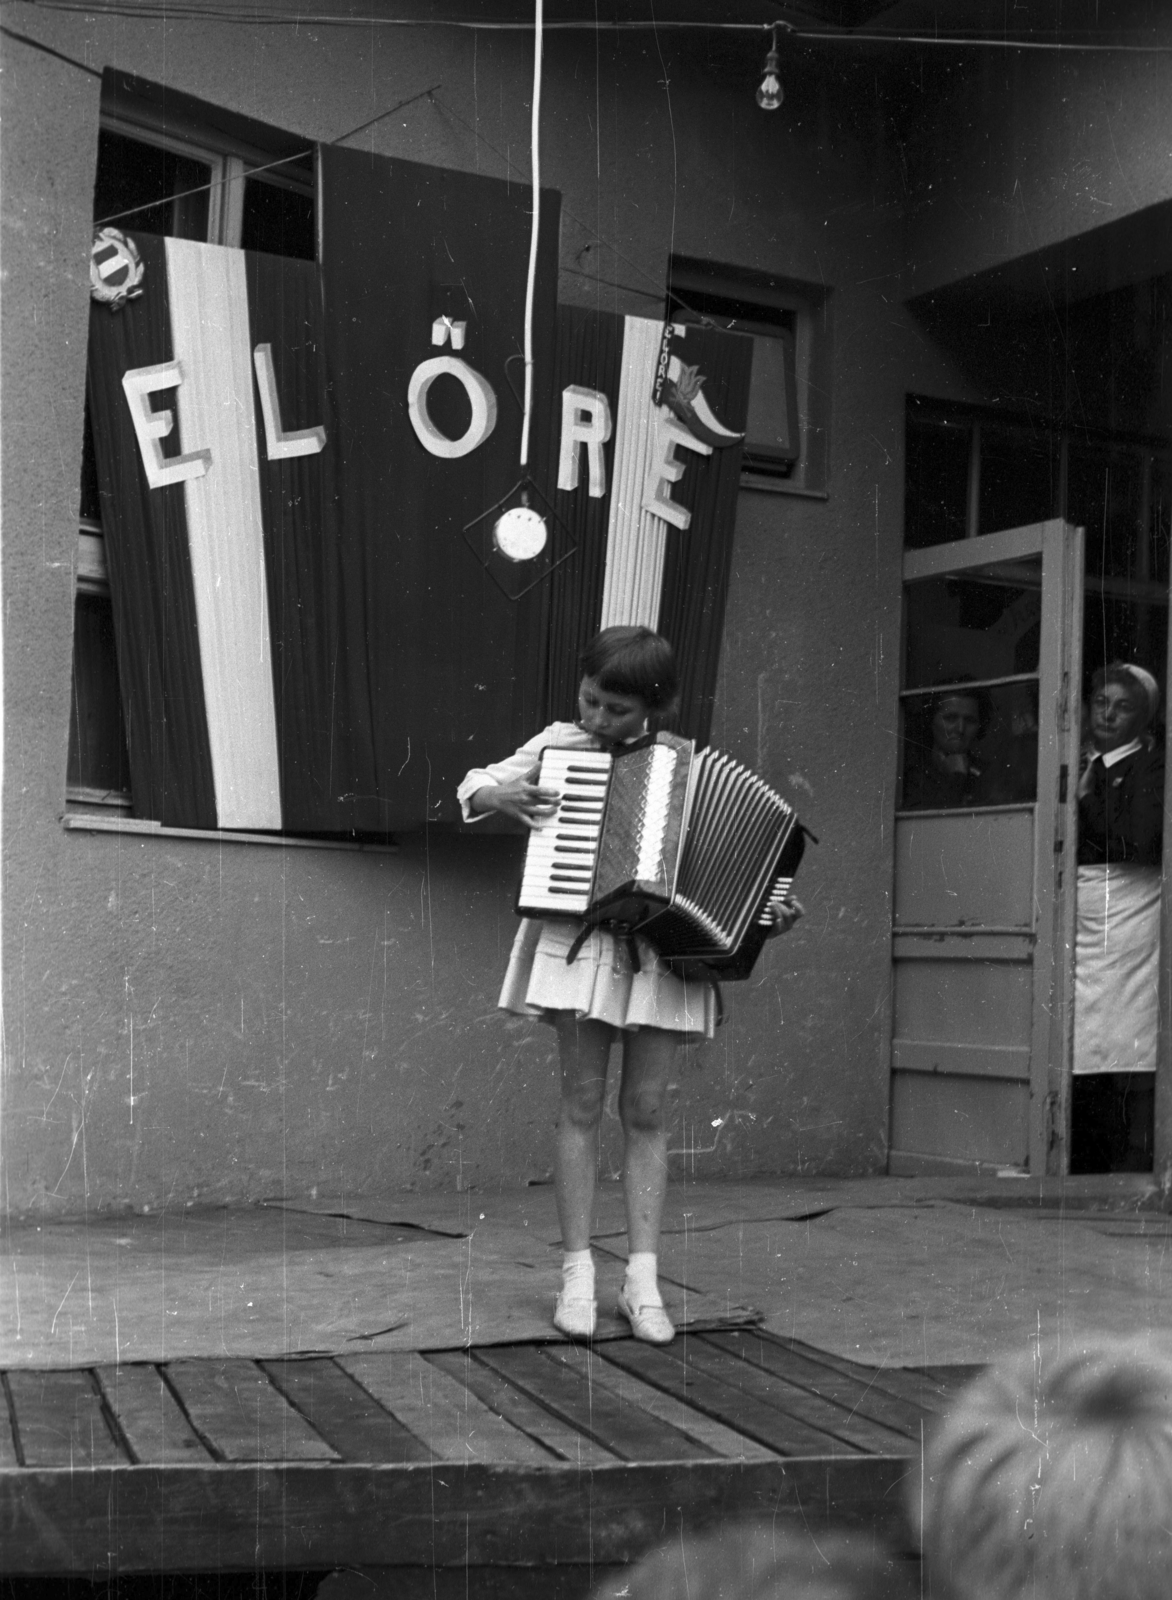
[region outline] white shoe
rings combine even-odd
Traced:
[[[617,1310],[629,1323],[635,1337],[646,1342],[659,1345],[665,1345],[671,1342],[675,1335],[675,1328],[662,1304],[654,1304],[631,1306],[627,1301],[625,1289],[618,1295]]]
[[[597,1317],[597,1303],[593,1296],[588,1297],[572,1294],[570,1288],[564,1286],[558,1296],[553,1317],[554,1327],[571,1339],[591,1339],[595,1333]]]

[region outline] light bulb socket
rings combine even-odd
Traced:
[[[767,56],[763,75],[755,96],[757,104],[761,109],[769,111],[778,109],[784,100],[784,91],[779,74],[780,59],[777,44],[777,30],[775,25],[772,34],[772,41]]]

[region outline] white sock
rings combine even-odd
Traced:
[[[570,1298],[592,1300],[595,1295],[595,1273],[592,1253],[589,1247],[581,1251],[565,1252],[563,1258],[563,1291],[569,1291]]]
[[[653,1252],[634,1252],[629,1255],[624,1282],[624,1292],[629,1302],[636,1306],[658,1306],[663,1304],[657,1282],[657,1255]]]

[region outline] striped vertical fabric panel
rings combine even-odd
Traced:
[[[212,450],[209,472],[184,484],[187,526],[218,827],[280,829],[282,817],[259,475],[260,469],[246,271],[243,252],[168,237],[166,259],[173,351],[181,364],[184,381],[175,393],[182,437]]]
[[[607,491],[598,499],[588,495],[586,463],[582,459],[579,489],[563,491],[557,487],[563,390],[569,385],[599,390],[611,401],[617,395],[623,335],[623,319],[611,312],[564,305],[558,308],[556,356],[550,434],[555,443],[547,458],[545,492],[568,528],[577,547],[575,556],[552,573],[549,585],[547,663],[544,671],[543,723],[577,716],[578,656],[598,628],[605,574],[610,489],[613,479],[614,437],[602,447]]]
[[[669,527],[664,519],[642,508],[649,457],[654,444],[654,412],[652,396],[663,324],[657,320],[627,316],[625,320],[615,435],[605,575],[600,626],[635,625],[658,628],[665,550]]]
[[[332,538],[328,537],[322,456],[270,459],[256,388],[253,355],[256,344],[269,344],[282,422],[294,430],[323,422],[327,402],[315,350],[320,341],[320,281],[314,263],[260,257],[192,241],[143,235],[135,239],[144,265],[143,293],[114,316],[102,305],[91,311],[89,389],[135,813],[178,827],[277,831],[292,827],[320,831],[347,825],[348,807],[331,778],[328,756],[337,728],[330,674],[338,655]],[[175,363],[152,408],[173,418],[163,437],[162,464],[180,454],[199,453],[207,463],[200,476],[152,485],[122,379]]]

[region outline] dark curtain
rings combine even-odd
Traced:
[[[252,346],[270,343],[283,430],[291,432],[321,424],[327,429],[324,453],[269,461],[259,397],[254,388],[278,745],[280,758],[283,825],[286,831],[348,833],[359,827],[354,754],[367,730],[350,715],[348,703],[348,643],[342,621],[337,519],[327,486],[329,454],[338,449],[337,431],[327,410],[320,275],[316,263],[252,253],[245,256]]]
[[[212,765],[207,733],[182,483],[152,490],[147,485],[120,380],[127,369],[163,363],[172,356],[164,240],[141,234],[134,237],[144,265],[143,293],[116,312],[97,302],[91,306],[88,377],[90,404],[135,815],[178,827],[215,828],[217,824]],[[166,391],[158,401],[176,414],[172,433],[161,442],[165,457],[183,451],[174,392]]]
[[[547,457],[547,494],[567,525],[576,546],[576,554],[551,574],[548,591],[548,651],[544,676],[544,721],[576,718],[579,652],[597,631],[602,601],[614,449],[613,435],[604,448],[608,492],[599,500],[589,497],[586,455],[582,450],[579,466],[579,487],[574,491],[557,490],[562,390],[572,384],[604,392],[616,418],[624,319],[614,314],[561,305],[557,315],[557,342],[550,422],[551,445]]]
[[[710,732],[732,558],[742,453],[741,444],[714,449],[712,455],[702,459],[682,450],[690,462],[680,482],[673,486],[673,497],[693,512],[688,530],[670,529],[665,559],[659,631],[673,643],[681,670],[680,731],[705,745]],[[736,432],[746,427],[753,341],[748,337],[689,325],[685,342],[677,348],[688,364],[698,364],[704,378],[703,393],[719,421]]]
[[[354,750],[355,825],[372,831],[456,817],[455,786],[470,765],[505,754],[538,726],[545,585],[519,600],[507,599],[464,538],[464,528],[506,495],[519,478],[521,364],[531,199],[526,186],[330,147],[322,148],[324,335],[336,449],[327,452],[337,517],[342,627],[349,646],[338,667],[344,669]],[[499,406],[495,431],[479,448],[458,459],[437,459],[416,438],[407,413],[407,387],[416,365],[439,354],[456,354],[490,382]],[[535,317],[537,386],[531,462],[548,454],[559,196],[544,192]],[[431,416],[450,438],[463,434],[471,412],[458,381],[444,375],[432,388]],[[432,320],[443,314],[467,323],[463,350],[431,345]]]

